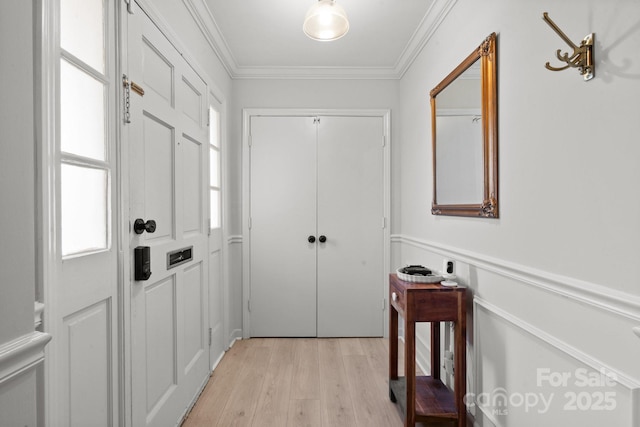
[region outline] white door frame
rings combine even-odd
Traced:
[[[242,186],[243,258],[243,294],[242,298],[243,310],[243,338],[250,338],[250,314],[249,310],[250,288],[250,249],[251,245],[250,236],[250,173],[250,117],[255,116],[338,116],[365,117],[379,117],[383,118],[384,140],[383,160],[384,166],[383,176],[384,196],[384,223],[383,264],[384,264],[382,281],[383,285],[380,290],[381,297],[385,303],[387,298],[386,289],[387,278],[390,271],[390,205],[391,201],[390,192],[391,175],[390,170],[390,109],[283,109],[249,108],[243,109],[242,138]],[[388,322],[385,315],[384,320],[384,337],[388,336]],[[386,303],[383,310],[387,310]]]

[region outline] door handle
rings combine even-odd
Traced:
[[[327,237],[323,235],[320,235],[318,239],[320,243],[325,243],[327,241]]]
[[[145,231],[149,233],[154,233],[156,229],[156,224],[155,220],[149,220],[145,222],[143,219],[139,218],[135,220],[134,225],[134,232],[137,234],[141,234]]]
[[[308,238],[308,242],[311,243],[315,243],[316,240],[315,236],[311,235]]]

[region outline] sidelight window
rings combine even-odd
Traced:
[[[110,245],[110,232],[109,225],[111,204],[110,193],[111,171],[109,119],[109,78],[107,74],[105,39],[105,5],[103,0],[60,0],[60,7],[59,128],[61,252],[63,257],[108,249]]]
[[[209,147],[210,159],[210,180],[209,184],[210,212],[211,221],[210,225],[210,229],[221,228],[221,161],[220,150],[221,146],[220,141],[220,116],[219,112],[210,107],[210,143]]]

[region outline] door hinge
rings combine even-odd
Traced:
[[[248,135],[248,146],[251,147],[252,145],[252,135]]]
[[[210,236],[211,234],[211,218],[208,218],[207,223],[207,235]]]
[[[385,311],[387,306],[387,301],[385,297],[382,301],[382,310]]]
[[[213,345],[212,344],[212,328],[209,328],[209,346]]]
[[[382,220],[382,229],[385,229],[386,227],[386,217],[383,217]]]
[[[134,14],[134,6],[135,0],[124,0],[124,1],[127,6],[127,10],[129,14]]]
[[[248,219],[248,228],[251,229],[252,227],[252,221],[250,216]]]
[[[247,307],[249,312],[251,312],[251,301],[249,300],[247,300]]]

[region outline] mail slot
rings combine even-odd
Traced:
[[[193,246],[189,246],[191,247],[181,249],[167,253],[167,269],[170,269],[182,264],[190,261],[193,257]]]

